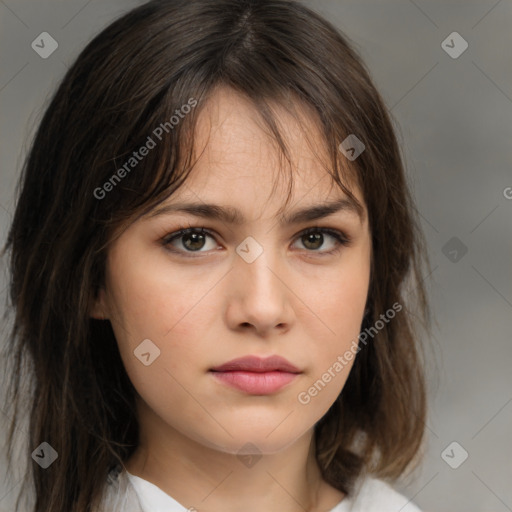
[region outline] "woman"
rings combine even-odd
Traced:
[[[423,439],[426,407],[421,351],[405,286],[411,282],[425,323],[428,315],[421,273],[424,255],[397,143],[387,111],[360,58],[332,25],[299,3],[283,0],[150,1],[111,24],[85,48],[62,82],[44,116],[24,168],[17,206],[6,248],[11,253],[11,302],[16,313],[9,351],[13,356],[11,398],[15,405],[25,362],[36,390],[30,415],[30,448],[35,497],[32,511],[49,512],[193,510],[212,512],[219,510],[272,511],[419,510],[389,485],[418,462]]]

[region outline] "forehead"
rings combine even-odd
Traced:
[[[344,195],[330,174],[334,171],[332,162],[328,155],[327,145],[315,111],[310,107],[299,102],[291,103],[292,110],[275,103],[271,104],[271,119],[275,121],[278,137],[273,133],[252,101],[230,88],[224,87],[216,90],[205,104],[198,117],[193,140],[193,168],[186,181],[186,188],[199,196],[206,194],[214,201],[250,190],[262,202],[274,196],[284,201],[289,186],[297,199],[308,195],[312,200],[339,198]],[[354,172],[340,159],[343,174],[342,181],[360,202],[364,202],[357,185]],[[173,196],[181,196],[178,190]]]

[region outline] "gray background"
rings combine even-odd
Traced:
[[[427,428],[429,439],[424,463],[413,479],[402,483],[399,489],[426,511],[512,512],[512,346],[510,333],[512,313],[512,198],[512,154],[512,4],[511,0],[465,1],[418,0],[362,1],[324,0],[306,3],[337,25],[351,39],[365,60],[395,120],[422,224],[428,240],[433,272],[425,277],[437,322],[429,353],[430,412]],[[15,184],[28,143],[41,116],[43,106],[68,67],[88,40],[117,16],[142,2],[115,0],[31,0],[0,0],[1,46],[0,102],[1,106],[0,237],[3,243],[13,210]],[[44,30],[58,40],[59,48],[47,59],[43,59],[31,49],[31,42]],[[470,47],[456,59],[451,58],[440,45],[454,31],[460,33]],[[0,510],[10,510],[10,501],[19,488],[16,482],[2,485],[4,479],[0,476]],[[470,457],[455,470],[442,459],[442,454],[454,465],[465,449]],[[5,262],[2,262],[1,299],[5,297]],[[6,468],[2,457],[0,470],[13,475],[16,468]],[[459,445],[445,450],[455,440]]]

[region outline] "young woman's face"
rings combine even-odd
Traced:
[[[247,443],[252,443],[263,453],[275,453],[307,434],[340,394],[354,360],[344,356],[348,350],[354,354],[366,302],[370,272],[371,244],[367,216],[359,216],[313,154],[294,118],[280,111],[279,119],[287,139],[294,166],[294,194],[284,214],[287,218],[302,210],[345,199],[342,209],[312,221],[304,216],[294,222],[281,220],[275,213],[283,205],[287,191],[281,179],[275,187],[279,164],[277,148],[263,131],[251,104],[227,88],[215,95],[200,116],[195,139],[199,151],[206,146],[184,187],[149,215],[133,223],[114,243],[108,255],[105,286],[93,311],[99,316],[101,310],[111,322],[127,373],[140,396],[141,425],[147,424],[168,436],[183,436],[209,447],[234,454]],[[247,355],[262,359],[279,355],[296,368],[296,374],[270,367],[267,372],[241,371],[213,372],[214,368]],[[179,203],[193,203],[204,209],[209,204],[238,214],[242,222],[223,221],[209,213],[204,217],[161,207],[173,207]],[[171,235],[185,227],[205,228],[206,233],[176,237]],[[306,235],[301,232],[315,226],[351,239],[347,246],[338,241],[334,235],[317,229]],[[308,135],[320,149],[320,136],[311,124]],[[360,191],[353,187],[354,196],[364,205]]]

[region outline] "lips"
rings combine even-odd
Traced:
[[[268,395],[276,392],[298,377],[301,371],[287,360],[279,356],[272,356],[263,359],[255,356],[249,356],[237,359],[211,369],[210,371],[217,381],[246,393],[254,395]]]
[[[211,371],[217,372],[242,371],[260,373],[275,371],[278,371],[292,373],[301,373],[301,371],[287,360],[279,356],[272,356],[265,358],[261,358],[254,356],[248,356],[236,359],[235,359],[212,369]]]

